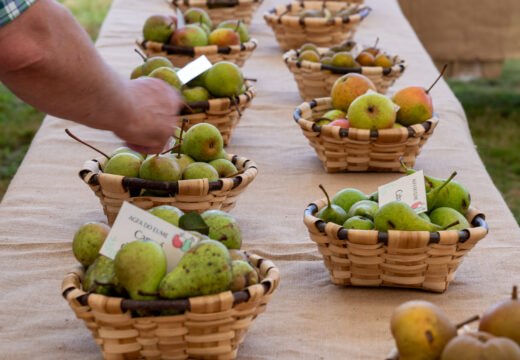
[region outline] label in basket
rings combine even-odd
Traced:
[[[182,83],[185,84],[187,83],[212,67],[212,65],[205,55],[203,55],[185,65],[182,69],[177,72],[177,75]]]
[[[144,210],[127,202],[123,202],[121,209],[100,251],[101,254],[113,259],[120,248],[127,243],[140,240],[154,241],[161,245],[166,255],[167,261],[167,272],[171,271],[178,263],[186,251],[187,251],[200,240],[190,233],[179,228]]]
[[[406,203],[418,214],[427,211],[427,205],[425,185],[423,171],[421,170],[409,175],[401,178],[393,182],[383,185],[378,188],[379,206],[380,207],[390,202],[398,200]]]
[[[177,16],[177,21],[176,28],[179,29],[185,26],[184,16],[180,8],[177,8],[176,14]]]

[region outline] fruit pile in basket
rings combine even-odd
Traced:
[[[322,185],[319,186],[324,192],[327,198],[328,205],[319,210],[316,216],[326,222],[332,222],[342,226],[347,229],[368,230],[377,230],[381,232],[386,232],[390,230],[421,231],[437,232],[444,230],[461,230],[471,228],[465,216],[470,206],[470,194],[466,187],[453,179],[455,172],[447,179],[441,179],[430,176],[424,175],[428,211],[417,214],[409,205],[402,201],[394,201],[387,203],[380,207],[378,203],[378,193],[376,192],[367,196],[358,189],[346,188],[335,194],[331,200]],[[414,170],[406,169],[408,174],[413,174]]]
[[[200,215],[196,213],[185,213],[172,206],[160,206],[149,210],[150,213],[172,224],[190,232],[194,236],[183,241],[175,236],[172,241],[174,246],[184,253],[177,265],[168,274],[166,255],[159,243],[149,240],[131,240],[118,250],[114,260],[98,253],[111,229],[106,224],[94,222],[86,223],[78,229],[73,240],[73,252],[75,257],[86,269],[83,285],[84,291],[111,296],[127,297],[138,300],[175,299],[214,294],[230,290],[234,292],[259,282],[259,276],[255,269],[247,262],[247,254],[240,250],[242,243],[242,235],[235,218],[224,212],[217,210],[206,211]]]
[[[480,320],[478,331],[461,331],[457,336],[457,330],[465,327],[468,323],[478,320],[478,315],[458,324],[453,324],[440,308],[434,304],[426,301],[410,301],[401,305],[394,310],[391,320],[391,331],[397,346],[397,351],[393,351],[386,359],[391,360],[421,359],[426,360],[520,360],[520,302],[517,297],[517,287],[514,286],[511,300],[498,302],[486,311]]]
[[[343,18],[356,14],[359,10],[359,5],[352,6],[348,4],[337,9],[332,10],[326,7],[324,1],[321,9],[304,9],[298,12],[291,14],[297,16],[302,19],[307,18],[322,18],[329,19],[334,17]]]
[[[208,14],[202,8],[190,8],[183,14],[185,25],[178,27],[178,20],[176,15],[164,15],[158,14],[148,17],[143,26],[143,36],[146,41],[152,41],[162,43],[168,43],[175,46],[192,47],[212,45],[225,46],[239,45],[248,41],[249,37],[247,28],[242,21],[230,19],[222,22],[215,27]]]

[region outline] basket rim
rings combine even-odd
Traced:
[[[394,59],[394,63],[392,67],[388,68],[384,68],[380,66],[371,66],[349,67],[339,67],[320,63],[319,71],[327,70],[337,74],[357,73],[361,74],[369,72],[374,72],[375,70],[379,70],[384,77],[396,72],[404,72],[407,66],[406,61],[397,55],[391,55],[391,58]],[[317,63],[306,60],[301,61],[297,59],[299,52],[297,49],[292,49],[283,54],[283,58],[286,64],[292,63],[299,68],[303,68],[313,70],[317,69],[315,64]]]
[[[181,310],[190,311],[190,299],[198,298],[208,296],[213,296],[228,292],[229,290],[219,293],[173,300],[166,299],[148,300],[138,300],[92,293],[88,293],[76,286],[80,281],[75,284],[65,287],[67,279],[72,276],[79,280],[86,270],[82,267],[77,267],[75,271],[71,271],[67,274],[62,282],[62,295],[66,300],[70,292],[75,291],[77,296],[74,297],[82,306],[89,306],[88,300],[91,295],[99,296],[112,299],[120,299],[120,306],[122,311],[131,310]],[[249,259],[252,256],[256,258],[256,265],[252,265],[258,270],[265,261],[269,265],[265,271],[265,278],[257,284],[251,285],[244,289],[232,293],[234,299],[233,306],[249,301],[252,297],[249,288],[262,286],[263,292],[261,296],[265,296],[274,292],[278,286],[279,278],[279,268],[271,261],[260,257],[256,255],[251,255],[246,253]],[[272,276],[269,274],[273,271]]]
[[[202,55],[208,55],[223,54],[227,55],[233,52],[243,52],[254,51],[258,46],[258,40],[251,38],[246,42],[238,45],[224,46],[211,45],[192,47],[172,45],[169,44],[156,42],[148,40],[136,40],[137,45],[144,50],[150,50],[146,48],[149,44],[160,47],[160,51],[165,52],[169,55],[180,55],[194,57]]]
[[[118,175],[108,174],[101,172],[100,158],[87,161],[79,172],[79,176],[88,186],[96,186],[100,185],[98,177],[101,175],[121,179],[121,185],[126,189],[146,189],[166,191],[171,194],[178,194],[180,187],[180,183],[185,184],[199,184],[201,179],[194,179],[180,180],[173,182],[126,177]],[[244,173],[235,176],[231,178],[221,178],[215,181],[208,181],[209,186],[208,193],[222,190],[224,183],[222,179],[231,180],[233,184],[230,190],[237,188],[244,180],[243,175],[249,175],[246,179],[250,177],[254,179],[258,171],[256,163],[248,159],[236,155],[228,154],[227,158],[235,165],[240,162],[245,169]],[[148,196],[137,196],[136,198],[141,197],[145,198]]]
[[[314,3],[325,4],[326,7],[331,4],[340,3],[336,1],[294,1],[285,5],[286,10],[280,15],[277,14],[277,9],[281,9],[283,5],[269,9],[268,11],[264,13],[264,19],[267,21],[275,21],[279,24],[286,24],[287,21],[291,21],[294,19],[298,19],[298,23],[303,27],[308,23],[312,22],[316,25],[335,25],[360,22],[371,12],[372,8],[368,6],[361,6],[354,14],[343,17],[332,17],[328,19],[324,18],[299,18],[299,16],[287,14],[287,12],[290,12],[293,6],[300,6],[301,8],[305,8],[307,4]],[[352,4],[360,5],[361,4],[351,3]],[[340,21],[336,21],[335,19],[340,19]]]
[[[439,120],[434,112],[434,116],[430,119],[422,123],[400,128],[396,128],[373,130],[353,128],[357,131],[364,131],[368,133],[370,138],[378,138],[380,133],[397,130],[403,132],[407,132],[407,137],[410,138],[415,137],[417,132],[413,127],[419,126],[423,127],[425,133],[431,130]],[[323,126],[330,126],[326,125],[321,126],[313,122],[302,117],[302,111],[301,107],[307,105],[312,109],[318,105],[318,101],[331,99],[329,96],[324,98],[318,98],[314,99],[309,102],[305,102],[296,107],[293,113],[293,119],[303,129],[303,124],[307,123],[311,124],[312,131],[322,134],[321,133]],[[338,133],[340,138],[344,138],[349,136],[349,130],[352,128],[340,128]]]
[[[328,223],[313,215],[318,212],[320,208],[316,203],[317,202],[324,199],[321,199],[309,204],[304,211],[304,218],[309,217],[316,228],[321,234],[326,234],[325,228]],[[485,215],[474,208],[470,206],[470,209],[477,211],[471,222],[472,228],[484,228],[487,235],[489,228],[487,223],[485,220]],[[374,229],[375,230],[354,230],[357,232],[377,232],[377,242],[386,245],[388,244],[388,232],[380,232]],[[439,243],[441,238],[440,233],[445,232],[452,231],[454,230],[445,230],[437,232],[431,232],[428,244],[434,244]],[[349,235],[350,229],[347,229],[340,225],[337,233],[339,240],[349,240]],[[465,229],[458,231],[458,242],[463,243],[470,239],[471,233]],[[422,231],[412,231],[396,230],[410,233],[413,232],[424,232]]]
[[[209,7],[217,5],[226,5],[226,7],[232,7],[240,5],[248,4],[261,3],[264,1],[262,0],[206,0],[206,6]],[[172,5],[177,6],[178,6],[179,3],[185,6],[190,6],[193,4],[190,4],[190,0],[171,0]],[[192,5],[196,5],[199,6],[203,5],[198,2]]]

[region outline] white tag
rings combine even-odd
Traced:
[[[178,263],[186,251],[198,243],[199,239],[190,233],[179,228],[144,210],[127,202],[123,202],[121,209],[100,251],[101,254],[114,260],[116,254],[123,245],[138,240],[149,240],[154,241],[161,245],[165,253],[167,260],[167,271],[170,272]]]
[[[425,185],[423,171],[421,170],[409,175],[401,178],[393,182],[380,186],[378,189],[379,207],[380,207],[390,202],[398,200],[406,203],[418,214],[427,211],[427,205]]]
[[[185,26],[185,22],[183,13],[182,12],[178,7],[177,9],[176,15],[177,17],[177,29],[181,28]]]
[[[212,67],[212,65],[205,55],[203,55],[189,63],[176,73],[183,84],[187,83]]]

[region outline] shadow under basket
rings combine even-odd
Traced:
[[[450,230],[433,233],[425,231],[397,231],[379,232],[375,230],[358,230],[346,229],[332,222],[326,223],[314,215],[327,204],[327,200],[321,199],[309,205],[304,212],[304,222],[308,229],[311,240],[315,242],[323,258],[325,266],[329,271],[331,280],[335,285],[346,286],[379,287],[396,287],[420,289],[435,292],[443,292],[447,289],[464,257],[477,243],[487,235],[488,229],[484,215],[471,207],[465,216],[472,227],[461,231]]]
[[[259,44],[255,39],[251,39],[243,44],[221,47],[214,45],[191,47],[185,47],[150,41],[137,41],[137,45],[143,50],[147,57],[162,56],[166,57],[177,67],[183,67],[200,56],[205,55],[212,64],[221,61],[227,61],[232,62],[241,67],[245,64],[246,60],[251,56]]]
[[[324,3],[323,1],[305,1],[303,2],[293,2],[287,5],[281,5],[273,8],[264,14],[264,19],[274,32],[277,40],[282,51],[287,51],[291,49],[297,49],[302,45],[306,43],[312,43],[319,47],[329,47],[343,42],[350,39],[354,36],[357,26],[372,10],[368,7],[359,7],[359,4],[346,4],[342,2],[330,1]],[[343,17],[332,17],[328,19],[323,17],[312,18],[312,17],[301,18],[296,14],[303,10],[321,10],[323,6],[330,10],[333,14],[341,9],[357,7],[356,12],[351,15]]]
[[[261,282],[238,292],[227,291],[218,294],[175,300],[132,300],[84,292],[80,285],[85,271],[81,269],[68,273],[62,283],[62,294],[78,318],[83,320],[86,326],[92,333],[94,339],[101,349],[103,358],[107,360],[136,359],[156,360],[161,359],[212,359],[224,360],[236,358],[239,345],[244,341],[247,331],[253,324],[258,315],[265,311],[266,306],[279,283],[279,270],[272,262],[250,254],[249,263],[259,271]],[[131,312],[140,311],[176,310],[185,312],[177,315],[159,316],[133,317]]]
[[[258,7],[262,4],[263,0],[171,0],[171,4],[174,9],[179,8],[183,13],[191,7],[196,7],[204,9],[207,12],[215,26],[224,21],[234,19],[243,21],[247,27],[249,27],[253,16]]]
[[[406,67],[405,61],[398,56],[391,56],[390,59],[393,65],[391,68],[385,68],[377,66],[366,66],[354,68],[344,68],[308,61],[298,61],[299,54],[298,50],[290,50],[284,54],[283,58],[288,68],[293,74],[294,78],[297,83],[300,95],[305,101],[309,101],[315,98],[325,97],[330,96],[332,88],[336,80],[347,73],[356,73],[361,74],[369,78],[375,84],[378,93],[386,93],[388,89],[402,74]]]
[[[370,171],[393,172],[404,172],[400,162],[401,157],[407,167],[413,167],[423,145],[432,134],[438,122],[435,117],[422,123],[406,127],[376,130],[372,130],[352,128],[344,128],[326,125],[320,126],[315,123],[326,112],[333,109],[331,97],[314,99],[310,102],[303,103],[295,109],[293,117],[312,146],[327,172],[351,172]]]
[[[126,177],[118,175],[106,174],[101,171],[105,158],[87,161],[79,173],[80,177],[91,189],[100,200],[104,212],[110,226],[114,222],[124,201],[128,202],[145,210],[162,205],[169,205],[174,206],[185,212],[194,211],[200,213],[212,209],[216,209],[228,212],[235,206],[238,197],[256,177],[258,171],[255,163],[245,158],[234,155],[228,155],[228,159],[236,166],[240,174],[230,178],[222,178],[216,181],[210,181],[206,178],[200,179],[180,180],[176,182],[157,181]],[[164,196],[140,196],[142,190],[148,190],[163,191],[168,193]]]

